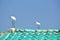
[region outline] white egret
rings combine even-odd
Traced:
[[[39,29],[41,24],[40,22],[36,21],[37,28]]]
[[[12,28],[16,27],[15,26],[16,17],[15,16],[11,16],[10,18],[12,21]]]

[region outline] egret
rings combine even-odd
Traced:
[[[11,16],[10,18],[12,21],[12,26],[14,29],[15,25],[16,17],[15,16]]]

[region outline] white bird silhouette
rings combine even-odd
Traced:
[[[41,25],[40,22],[36,21],[36,24],[40,26]]]
[[[11,16],[11,19],[16,21],[16,17],[15,16]]]

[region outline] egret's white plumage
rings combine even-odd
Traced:
[[[16,17],[15,16],[11,16],[12,21],[13,20],[16,20]]]
[[[36,25],[41,25],[40,22],[36,21]]]

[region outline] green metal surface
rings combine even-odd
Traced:
[[[14,32],[10,33],[10,34],[9,33],[4,33],[4,35],[3,36],[0,36],[0,40],[60,40],[60,32],[57,31],[50,32],[50,31],[44,32],[44,31],[40,31],[39,33],[38,31],[30,31],[30,30],[29,31],[23,31],[22,33],[21,31],[16,32],[16,34]],[[9,34],[9,35],[8,34]]]

